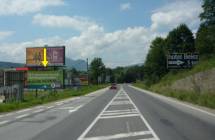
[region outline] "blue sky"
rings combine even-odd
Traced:
[[[66,56],[75,59],[83,59],[90,58],[91,60],[95,57],[102,57],[106,65],[110,67],[130,65],[138,63],[143,63],[147,54],[149,49],[150,41],[157,36],[161,36],[165,37],[170,30],[182,23],[186,23],[190,27],[193,32],[196,32],[200,22],[198,16],[201,11],[201,0],[0,0],[0,61],[25,62],[25,47],[42,46],[46,44],[51,45],[66,45]],[[12,53],[8,51],[13,50]]]

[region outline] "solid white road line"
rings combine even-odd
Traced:
[[[25,114],[21,115],[14,118],[19,119],[29,116],[31,114]]]
[[[129,137],[142,136],[147,135],[152,133],[149,131],[141,131],[139,132],[133,132],[127,133],[123,133],[112,135],[105,136],[91,137],[85,138],[82,140],[106,140],[117,139],[128,138]]]
[[[9,120],[4,120],[6,121],[1,121],[0,124],[1,125],[5,124],[9,122]]]
[[[100,113],[93,121],[87,128],[80,136],[77,140],[83,140],[85,136],[95,124],[99,119],[101,114],[107,109],[114,99],[118,94],[119,93],[122,91],[120,89],[117,93],[110,101],[104,108]]]
[[[141,118],[148,128],[152,133],[152,135],[157,139],[155,140],[160,140],[156,133],[155,132],[151,127],[147,121],[143,116],[137,107],[131,99],[124,89],[122,90],[127,94],[130,101],[133,105],[137,111],[138,112],[139,112]]]
[[[189,108],[193,110],[198,111],[202,113],[206,114],[210,116],[215,117],[215,114],[213,113],[211,113],[207,111],[200,109],[184,103],[182,102],[171,99],[171,98],[160,95],[156,94],[158,93],[153,93],[153,92],[142,89],[132,86],[129,85],[129,87],[131,87],[137,90],[152,96],[156,98],[162,99],[167,101],[170,102],[181,105],[185,107]]]

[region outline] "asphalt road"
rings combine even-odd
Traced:
[[[198,140],[215,140],[215,115],[204,111],[184,104],[168,98],[160,96],[126,85],[122,85],[116,90],[110,90],[106,89],[95,92],[86,96],[69,99],[62,101],[49,104],[6,114],[0,115],[0,140],[108,140],[112,139],[123,140]]]

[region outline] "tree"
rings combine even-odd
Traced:
[[[102,77],[104,77],[105,73],[105,67],[104,63],[103,63],[101,58],[94,58],[91,63],[90,66],[90,77],[93,83],[94,83],[98,84],[99,82],[99,78],[100,76],[102,79],[100,80],[104,81],[104,79]]]
[[[193,35],[193,34],[189,28],[184,24],[181,24],[181,25],[174,29],[170,32],[169,33],[167,37],[166,42],[167,50],[170,52],[178,52],[176,53],[182,52],[180,53],[189,52],[194,52],[195,50],[195,43],[194,45],[195,41]]]
[[[113,70],[115,79],[115,82],[119,83],[123,83],[124,82],[125,68],[121,67],[118,67]]]
[[[115,78],[113,70],[110,68],[106,68],[105,71],[105,77],[110,80],[109,82],[111,83],[115,83]],[[107,82],[107,81],[106,80],[106,82]]]
[[[148,84],[152,84],[158,82],[161,78],[161,77],[167,73],[166,63],[165,46],[165,40],[162,38],[158,37],[152,41],[150,48],[150,50],[147,56],[144,66],[144,73],[145,77],[144,77],[147,83]]]
[[[207,55],[211,54],[215,52],[215,26],[210,26],[206,27],[205,25],[201,25],[197,33],[196,42],[196,46],[197,50],[200,54],[201,55]]]
[[[201,20],[205,26],[214,25],[215,23],[215,0],[203,0],[203,6],[202,4],[203,11],[200,15]]]
[[[200,16],[202,23],[197,33],[196,44],[197,51],[201,54],[199,55],[204,55],[206,56],[215,53],[215,18],[215,0],[204,0],[203,5],[202,4],[203,11],[200,15]]]

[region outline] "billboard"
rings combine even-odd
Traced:
[[[26,48],[26,65],[29,66],[43,66],[42,63],[42,62],[44,59],[44,48],[46,48],[47,52],[46,57],[47,55],[48,66],[64,66],[65,64],[65,47],[63,46],[61,47],[40,47]]]
[[[28,71],[27,76],[27,87],[30,88],[37,89],[35,88],[42,89],[59,88],[63,88],[64,80],[63,70],[59,70],[55,71]]]

